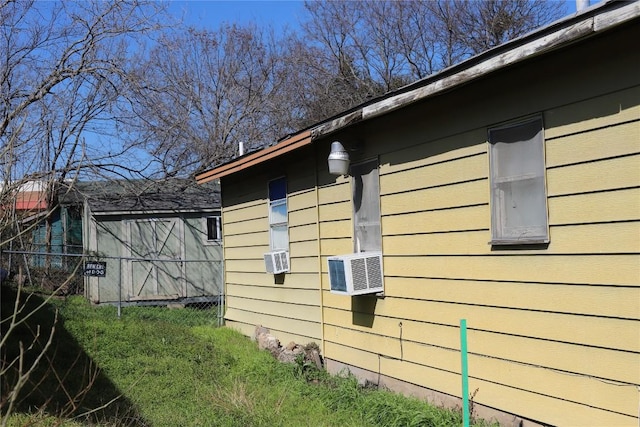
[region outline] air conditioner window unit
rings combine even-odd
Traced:
[[[369,253],[360,253],[329,257],[327,261],[329,274],[330,288],[332,293],[351,296],[374,293],[379,293],[384,291],[384,285],[382,261],[382,254],[379,252],[371,252]]]
[[[276,251],[272,252],[264,253],[265,268],[267,273],[274,274],[278,274],[288,272],[290,267],[289,264],[289,256],[287,251]]]

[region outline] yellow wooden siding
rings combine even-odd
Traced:
[[[257,272],[249,272],[245,271],[235,272],[227,272],[226,277],[226,282],[229,287],[236,285],[245,285],[271,287],[277,287],[287,289],[303,288],[306,289],[318,289],[318,276],[316,272],[310,273],[285,274],[283,283],[277,281],[273,274],[265,273],[264,268]]]
[[[511,361],[499,359],[485,355],[476,355],[473,350],[473,341],[468,342],[470,376],[476,378],[512,387],[521,387],[522,378],[526,378],[528,391],[570,400],[584,404],[631,415],[635,412],[638,395],[631,384],[625,385],[608,383],[589,377]],[[458,348],[445,348],[373,334],[341,328],[337,331],[334,327],[327,325],[324,332],[327,339],[335,333],[340,335],[339,343],[347,343],[350,347],[362,350],[366,349],[377,348],[381,359],[396,359],[449,372],[460,373],[460,357]],[[627,393],[615,394],[620,386]]]
[[[387,318],[384,313],[397,313],[400,309],[407,313],[419,312],[405,301],[398,302],[399,306],[387,311],[381,306],[386,300],[376,304],[376,313],[371,326],[357,326],[351,306],[341,310],[325,309],[325,345],[328,350],[332,344],[348,343],[349,347],[370,352],[369,363],[382,362],[376,370],[370,366],[365,368],[449,393],[459,385],[459,376],[447,376],[450,384],[437,384],[435,372],[458,372],[457,351],[459,338],[457,324],[459,318],[465,317],[479,330],[469,329],[470,375],[485,382],[499,383],[533,392],[570,400],[633,416],[637,408],[637,393],[635,384],[640,383],[640,356],[636,353],[549,341],[553,334],[543,333],[542,339],[536,340],[517,335],[528,329],[538,331],[566,327],[564,335],[570,338],[577,331],[584,327],[584,335],[597,334],[603,340],[613,331],[626,331],[627,335],[614,345],[619,347],[627,340],[633,341],[637,352],[637,334],[639,322],[632,323],[628,326],[602,323],[589,317],[571,322],[541,313],[537,319],[527,313],[496,315],[497,310],[490,308],[483,314],[474,308],[462,309],[447,320],[441,307],[422,305],[422,309],[431,314],[431,323],[407,320],[407,316]],[[413,376],[403,376],[396,367],[385,369],[385,362],[392,358],[412,362]],[[328,357],[337,357],[340,361],[361,366],[367,363],[361,352],[357,363],[344,358],[344,352],[335,353],[327,351]],[[524,315],[519,330],[501,330],[499,326],[511,321]],[[414,373],[426,367],[430,373],[424,380]],[[326,305],[331,305],[332,297],[345,300],[341,297],[325,295]],[[603,414],[599,414],[597,419],[606,419]],[[476,402],[483,403],[477,394]],[[451,323],[447,328],[442,322]],[[525,416],[524,412],[512,411]],[[506,410],[512,402],[507,402]]]
[[[633,87],[599,96],[591,97],[581,101],[549,109],[544,112],[545,138],[550,139],[566,135],[579,134],[589,130],[603,128],[630,121],[637,121],[640,117],[640,105],[638,101],[640,97],[640,86]],[[638,134],[615,131],[615,137],[610,139],[603,139],[599,141],[602,149],[588,142],[589,138],[584,139],[580,137],[573,141],[578,143],[573,146],[569,145],[558,159],[573,160],[576,156],[578,160],[586,160],[583,156],[589,156],[589,153],[616,152],[620,144],[613,139],[624,138],[628,142],[638,143]],[[596,148],[582,153],[575,147]],[[611,151],[607,148],[613,143]]]
[[[268,248],[269,244],[269,234],[267,230],[262,230],[258,232],[233,235],[224,234],[224,245],[225,249],[230,248],[240,248],[248,246],[263,246]]]
[[[637,221],[640,216],[640,188],[629,189],[606,192],[573,195],[564,197],[552,197],[548,198],[549,220],[550,225],[593,223],[600,222],[623,221]]]
[[[403,313],[402,318],[418,321],[451,325],[458,325],[460,319],[467,318],[470,327],[500,333],[552,340],[576,344],[628,351],[640,352],[640,321],[634,320],[576,315],[560,313],[546,313],[528,309],[522,310],[508,308],[490,307],[433,301],[425,301],[395,298],[376,301],[375,316],[398,317],[398,313]],[[349,298],[325,293],[324,298],[325,308],[333,307],[351,311],[351,302],[340,301]],[[326,312],[324,321],[331,323]],[[617,331],[613,335],[610,331]]]
[[[318,203],[320,206],[333,203],[344,202],[350,202],[350,183],[348,179],[343,177],[336,178],[336,184],[329,185],[320,187],[318,190]]]
[[[318,228],[316,223],[310,223],[312,224],[297,226],[289,226],[289,238],[290,242],[298,242],[318,239]]]
[[[351,220],[352,212],[352,206],[351,201],[345,201],[341,202],[325,205],[319,205],[319,216],[322,220],[324,222],[340,220]]]
[[[290,274],[300,273],[304,273],[317,274],[318,268],[318,259],[316,255],[311,257],[291,257],[291,267]]]
[[[381,174],[389,168],[381,168],[380,189],[381,195],[410,191],[433,187],[446,186],[447,190],[451,184],[458,182],[472,181],[487,177],[487,159],[485,153],[481,153],[473,156],[454,160],[425,167],[424,166],[391,174]]]
[[[545,367],[571,373],[603,379],[625,388],[630,384],[638,384],[640,374],[636,368],[640,362],[640,356],[633,353],[579,345],[567,345],[566,343],[470,330],[468,336],[473,346],[473,352],[477,354],[500,358],[505,360]]]
[[[316,261],[317,263],[318,249],[318,242],[316,238],[311,240],[299,241],[292,241],[289,246],[290,248],[290,253],[292,257],[316,257]]]
[[[316,219],[317,217],[315,208],[307,208],[293,211],[290,210],[288,216],[289,223],[289,227],[293,227],[312,224],[316,225]]]
[[[596,377],[623,384],[631,384],[640,382],[640,372],[634,368],[640,361],[640,356],[629,352],[569,344],[561,342],[475,329],[468,329],[468,341],[472,353],[516,363],[543,367],[589,377]],[[395,353],[401,353],[399,357],[412,361],[418,361],[403,350],[407,342],[423,346],[429,346],[458,351],[459,347],[459,325],[449,325],[381,316],[376,316],[371,325],[359,325],[354,317],[359,318],[368,315],[336,309],[328,308],[325,311],[325,338],[329,341],[348,343],[344,338],[343,331],[357,331],[368,335],[361,335],[368,337],[376,335],[390,339],[388,346],[393,352],[379,350],[364,343],[362,348],[391,357]]]
[[[260,324],[268,328],[281,340],[291,340],[301,343],[321,340],[320,325],[320,290],[317,271],[318,257],[318,244],[316,194],[314,187],[313,161],[309,162],[297,161],[281,169],[281,173],[287,177],[287,200],[290,249],[290,271],[283,275],[266,274],[263,255],[270,250],[267,193],[266,182],[275,176],[258,175],[254,177],[258,183],[254,191],[248,181],[231,183],[229,192],[239,191],[237,195],[224,195],[225,208],[223,215],[226,255],[225,269],[226,277],[227,310],[225,316],[228,325],[235,327],[248,334],[253,334],[256,325]]]
[[[226,277],[225,280],[228,287],[229,288],[234,285],[270,286],[274,286],[274,279],[273,275],[268,274],[264,271],[258,272],[249,272],[243,271],[239,272],[229,271],[228,268],[225,272]],[[230,292],[228,288],[226,292]]]
[[[594,286],[590,285],[530,283],[437,279],[419,279],[399,277],[385,277],[385,295],[391,297],[400,297],[413,299],[496,307],[538,310],[536,311],[589,315],[640,320],[640,286]]]
[[[634,189],[620,190],[622,193],[606,192],[599,194],[581,194],[585,192],[622,189],[638,185],[640,178],[640,156],[631,156],[604,161],[565,167],[548,171],[549,203],[549,224],[570,224],[609,221],[622,221],[638,219],[640,209],[640,190]],[[489,229],[490,219],[488,204],[488,180],[480,180],[469,182],[390,195],[381,197],[381,210],[383,218],[383,234],[403,234],[407,228],[418,233],[422,232],[447,231],[483,228]],[[473,206],[477,214],[453,209],[460,206]],[[415,212],[417,205],[424,211],[408,216],[389,216],[407,212]],[[622,172],[614,174],[608,173],[613,168]],[[571,194],[566,198],[558,198],[558,194]],[[468,226],[460,228],[460,224],[468,223]],[[381,179],[381,187],[386,182]],[[486,204],[484,208],[477,205]],[[327,237],[338,237],[332,234]],[[579,178],[573,177],[574,172]],[[486,211],[480,213],[479,209]]]
[[[479,390],[473,400],[481,404],[485,404],[526,417],[537,419],[543,416],[548,422],[559,425],[607,426],[623,426],[634,425],[637,421],[637,417],[622,415],[609,412],[531,392],[521,389],[509,387],[471,378],[469,386],[470,390]],[[362,367],[376,373],[388,375],[392,372],[394,377],[412,384],[422,385],[421,382],[428,382],[431,388],[455,396],[460,396],[460,377],[458,373],[451,372],[393,359],[384,358],[368,352],[355,349],[328,341],[325,345],[327,353],[339,355],[344,363]]]
[[[248,336],[253,336],[257,325],[268,327],[273,335],[277,337],[284,347],[291,341],[301,344],[305,344],[311,342],[318,342],[320,339],[320,325],[316,323],[301,321],[292,322],[291,319],[265,315],[256,315],[256,313],[248,312],[233,308],[229,308],[228,314],[225,318],[226,326],[240,330]]]
[[[273,300],[269,301],[237,297],[230,294],[227,298],[228,306],[234,308],[241,308],[245,311],[255,313],[281,317],[292,320],[296,320],[313,321],[320,318],[319,313],[319,307],[314,305],[305,305],[298,303],[285,303]]]
[[[320,294],[318,289],[297,289],[278,287],[241,286],[234,286],[229,288],[227,295],[232,296],[252,299],[266,301],[277,301],[281,303],[294,304],[299,304],[305,306],[319,306],[320,300]]]
[[[490,225],[490,210],[488,205],[455,208],[421,212],[400,215],[386,216],[382,216],[383,250],[386,241],[383,236],[401,234],[409,235],[415,233],[428,233],[484,229],[488,230]],[[407,204],[411,196],[407,195]]]
[[[444,186],[382,196],[380,199],[382,216],[408,212],[425,211],[475,205],[480,204],[488,204],[489,198],[489,184],[487,179],[481,179],[475,181],[460,183]],[[384,180],[381,179],[381,187],[385,186]]]
[[[637,422],[637,416],[620,414],[574,402],[566,399],[551,397],[548,393],[540,394],[518,387],[510,387],[471,377],[469,381],[469,390],[478,390],[473,400],[481,404],[494,405],[505,411],[517,414],[523,417],[537,419],[543,418],[547,422],[554,425],[581,426],[630,426]],[[397,378],[408,382],[415,381],[415,378],[429,378],[430,382],[442,383],[442,388],[453,390],[460,387],[459,375],[441,371],[424,366],[407,363],[392,359],[381,359],[380,368],[381,372],[394,372]],[[627,390],[621,393],[619,389],[613,389],[618,396],[622,394],[628,395],[636,391],[631,387],[631,391]],[[556,385],[547,385],[548,389]]]
[[[353,242],[351,236],[345,237],[329,239],[323,239],[321,242],[321,254],[323,257],[324,262],[326,262],[325,256],[331,256],[335,255],[348,253],[352,252],[353,248]]]
[[[247,220],[254,219],[257,217],[265,217],[268,215],[267,202],[266,200],[255,200],[257,201],[248,202],[233,206],[224,208],[222,214],[223,222],[226,224],[241,222]]]
[[[374,312],[358,313],[351,299],[328,293],[327,275],[323,274],[326,357],[416,383],[415,366],[430,373],[417,384],[446,392],[459,393],[459,376],[446,371],[460,372],[457,352],[460,317],[476,323],[470,331],[470,367],[476,366],[479,384],[491,385],[493,394],[485,404],[505,403],[502,409],[539,419],[540,412],[504,396],[519,388],[526,402],[539,402],[554,408],[554,420],[561,424],[574,419],[563,411],[578,410],[586,425],[594,421],[617,424],[632,422],[637,414],[638,393],[634,385],[640,383],[640,262],[640,192],[640,163],[634,143],[613,144],[613,151],[599,150],[598,156],[577,155],[573,161],[559,160],[566,141],[575,145],[575,134],[548,141],[547,155],[554,165],[547,170],[551,242],[547,248],[494,250],[489,243],[490,216],[486,128],[447,139],[447,144],[456,145],[457,138],[476,143],[472,146],[405,163],[394,161],[410,156],[407,152],[381,155],[381,205],[386,299],[376,301]],[[326,256],[351,252],[351,210],[349,186],[335,185],[326,193],[327,204],[320,204],[322,270],[326,273]],[[618,124],[619,133],[609,128],[583,132],[583,143],[589,144],[598,139],[638,135],[635,123]],[[346,344],[359,354],[351,360],[336,348]],[[398,345],[399,321],[403,322],[403,337],[406,341],[402,353]],[[422,145],[426,151],[437,151],[442,140]],[[410,368],[394,359],[401,356],[413,363]],[[433,378],[440,376],[447,379],[443,385]]]
[[[225,223],[224,226],[224,231],[225,235],[232,235],[252,233],[263,232],[267,230],[268,224],[268,217],[263,217],[254,219],[242,221],[243,222]]]
[[[552,197],[561,195],[602,191],[640,186],[640,155],[632,155],[610,159],[596,161],[547,170],[547,180],[548,196]],[[640,210],[640,204],[635,208]]]
[[[320,234],[323,239],[342,238],[347,236],[351,236],[352,232],[352,225],[350,220],[347,221],[320,222]]]
[[[226,270],[230,272],[265,272],[264,258],[258,259],[239,259],[241,260],[229,259],[226,262]],[[290,257],[291,263],[290,274],[298,273],[315,273],[318,269],[318,264],[317,257]]]
[[[593,161],[612,157],[623,156],[640,152],[640,122],[636,116],[636,121],[624,123],[617,125],[559,137],[546,141],[546,165],[550,168],[568,164]]]
[[[238,210],[248,206],[251,206],[261,204],[266,204],[268,195],[267,192],[267,180],[266,177],[264,181],[259,181],[258,185],[253,184],[251,189],[247,191],[238,190],[238,185],[229,185],[229,183],[225,181],[224,200],[224,204],[225,210]]]
[[[265,252],[268,252],[268,241],[267,245],[251,246],[229,247],[225,248],[225,256],[227,260],[262,259]],[[245,237],[244,239],[245,241],[250,240]]]
[[[225,265],[226,271],[231,272],[264,272],[264,259],[238,259],[240,260],[226,259]]]
[[[298,195],[312,188],[315,184],[315,177],[316,161],[314,157],[315,147],[309,146],[296,152],[282,164],[283,175],[287,177],[287,191],[288,195]]]
[[[382,225],[386,297],[345,297],[329,293],[326,256],[352,252],[351,190],[349,177],[327,177],[325,157],[291,166],[288,200],[291,271],[278,282],[265,272],[261,253],[268,250],[268,226],[265,187],[255,191],[256,201],[248,201],[247,195],[224,197],[225,247],[227,263],[228,323],[252,334],[256,323],[270,328],[280,337],[324,339],[324,357],[459,397],[459,319],[467,318],[470,359],[471,390],[479,389],[474,401],[505,411],[557,425],[637,425],[640,376],[640,111],[640,87],[594,96],[577,86],[568,91],[577,101],[569,104],[561,86],[553,96],[523,104],[519,95],[500,94],[508,102],[461,106],[462,121],[439,104],[403,114],[355,127],[354,133],[362,132],[367,155],[379,153]],[[548,246],[495,248],[489,245],[491,224],[487,126],[530,113],[529,108],[544,112],[550,242]]]
[[[380,157],[381,171],[381,175],[385,174],[458,159],[477,155],[478,154],[486,153],[486,147],[487,133],[486,128],[479,128],[463,133],[445,137],[438,140],[427,140],[424,135],[419,144],[415,143],[401,149],[395,149],[389,152],[385,152]]]
[[[553,283],[572,283],[640,286],[639,256],[635,255],[573,255],[569,257],[562,255],[499,255],[466,257],[462,261],[459,256],[416,257],[392,257],[388,256],[384,258],[384,274],[390,276],[464,279],[479,280],[519,281]]]
[[[316,195],[315,190],[309,189],[305,190],[287,194],[288,204],[289,213],[304,209],[311,208],[315,209],[316,203]]]
[[[526,389],[530,392],[552,396],[558,399],[564,399],[584,405],[620,413],[632,417],[637,415],[638,391],[632,384],[623,385],[599,379],[558,371],[536,366],[525,365],[473,354],[472,347],[470,351],[469,366],[476,374],[471,374],[474,378],[515,388],[522,388],[522,379],[526,378]],[[414,345],[407,348],[407,352],[415,352],[425,360],[425,356],[433,355],[434,360],[437,355],[451,359],[451,352],[431,347],[429,355],[425,354],[423,346]]]
[[[293,227],[305,225],[314,224],[315,225],[318,219],[318,212],[315,206],[311,207],[307,207],[299,209],[291,209],[291,206],[294,205],[290,200],[289,205],[289,227]]]
[[[550,227],[550,245],[543,250],[537,249],[525,249],[511,250],[507,248],[500,251],[500,255],[511,254],[563,254],[567,255],[576,254],[635,253],[640,253],[640,221],[620,222],[555,226]],[[411,231],[397,235],[386,235],[384,239],[384,255],[402,256],[413,255],[487,255],[496,254],[489,243],[490,234],[488,229],[468,231],[414,234],[410,238],[406,237]],[[384,230],[390,234],[398,228]]]

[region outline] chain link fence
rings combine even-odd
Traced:
[[[224,304],[222,260],[194,260],[100,256],[90,256],[70,250],[65,253],[46,252],[40,248],[29,251],[7,250],[1,252],[1,264],[6,280],[11,284],[30,290],[56,294],[61,296],[82,295],[94,304],[116,306],[119,318],[128,307],[155,307],[159,310],[182,310],[186,319],[190,316],[201,321],[203,317],[210,317],[210,321],[218,326],[223,325]]]
[[[48,293],[55,292],[60,295],[82,294],[83,290],[82,263],[83,258],[81,252],[83,248],[79,247],[78,253],[73,252],[65,253],[47,253],[44,248],[38,248],[36,244],[29,250],[3,250],[1,258],[1,267],[5,270],[8,281],[31,290],[37,290]]]

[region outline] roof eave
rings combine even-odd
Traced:
[[[637,18],[640,14],[640,2],[636,1],[593,15],[593,12],[614,2],[604,3],[599,6],[594,6],[575,16],[562,20],[517,39],[513,40],[461,63],[386,95],[376,102],[367,104],[357,110],[320,124],[312,128],[312,139],[323,137],[342,129],[355,122],[367,120],[383,115],[408,105],[440,94],[507,67],[532,58],[567,46],[577,41]],[[460,70],[452,73],[451,70]]]
[[[198,213],[202,213],[206,214],[219,212],[221,208],[189,208],[187,209],[154,209],[144,210],[140,209],[134,210],[91,210],[91,214],[95,216],[114,216],[137,215],[160,215],[175,214]]]
[[[308,129],[287,138],[275,145],[265,149],[247,155],[200,174],[195,177],[198,184],[203,184],[241,170],[255,165],[297,149],[309,144],[312,142],[311,133]]]

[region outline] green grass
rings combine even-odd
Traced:
[[[71,298],[57,303],[63,322],[65,332],[60,338],[70,341],[63,345],[83,352],[82,358],[100,367],[100,379],[76,411],[66,415],[66,419],[104,425],[173,426],[448,426],[462,425],[461,413],[432,407],[423,402],[380,390],[361,388],[354,378],[340,378],[299,364],[289,365],[278,363],[268,352],[258,350],[255,343],[233,330],[215,327],[215,312],[186,309],[172,310],[158,308],[130,307],[123,309],[121,319],[117,319],[115,307],[94,308],[81,298]],[[118,395],[122,396],[116,403],[88,417],[82,414],[93,405],[107,401]],[[30,408],[38,407],[34,401],[30,406],[20,406],[23,413],[12,418],[13,425],[23,425]],[[53,418],[41,417],[37,422],[46,425]],[[79,425],[69,421],[65,425]]]

